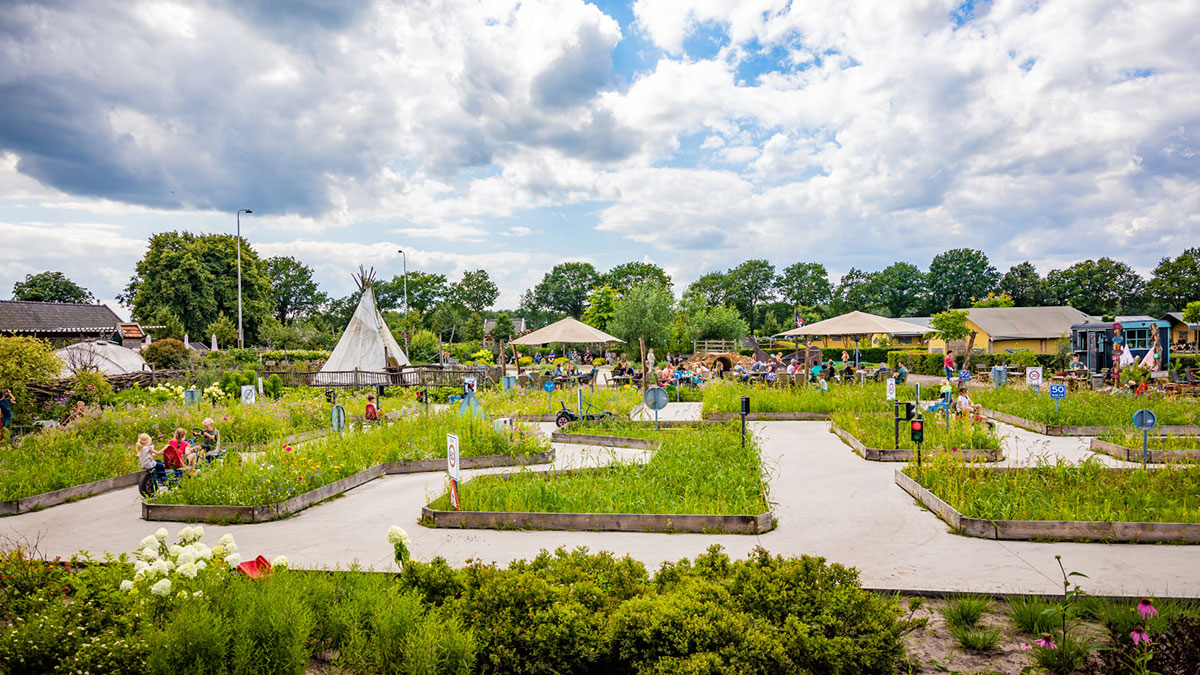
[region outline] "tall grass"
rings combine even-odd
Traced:
[[[828,413],[837,411],[848,412],[883,412],[891,409],[891,402],[886,400],[886,385],[881,383],[830,385],[829,390],[824,392],[815,387],[771,387],[718,381],[709,383],[702,388],[705,413],[728,413],[741,411],[740,397],[748,395],[750,399],[750,412],[756,413],[797,412]],[[911,401],[915,399],[915,387],[901,384],[896,391],[900,401]],[[940,397],[936,387],[922,387],[922,400],[933,400]]]
[[[1190,436],[1151,436],[1146,439],[1148,448],[1154,450],[1200,450],[1200,437]],[[1142,435],[1140,431],[1121,429],[1110,429],[1101,434],[1097,438],[1123,447],[1139,449],[1142,447]]]
[[[446,455],[445,435],[452,432],[459,436],[461,457],[539,453],[549,448],[547,441],[526,425],[515,425],[512,432],[496,432],[488,420],[460,416],[455,412],[447,412],[417,415],[341,436],[331,435],[293,449],[275,443],[253,462],[243,462],[232,458],[206,467],[195,475],[181,480],[178,487],[160,492],[151,499],[152,503],[247,506],[276,503],[341,479],[381,463],[439,458]]]
[[[1129,426],[1136,411],[1146,407],[1156,413],[1159,425],[1200,425],[1200,407],[1195,399],[1180,398],[1160,399],[1090,391],[1071,392],[1066,399],[1061,400],[1058,411],[1047,390],[1039,394],[1022,387],[1005,387],[999,389],[989,388],[972,392],[972,401],[991,409],[1007,413],[1045,424],[1069,426]]]
[[[999,449],[1001,440],[995,429],[985,423],[951,417],[949,428],[942,417],[925,417],[923,448]],[[835,413],[830,416],[834,424],[849,432],[868,448],[892,448],[895,444],[895,432],[893,416],[889,414],[861,413]],[[907,422],[901,421],[900,426],[899,448],[904,449],[915,449]]]
[[[662,444],[647,464],[618,463],[602,468],[561,475],[524,471],[512,476],[479,476],[460,486],[461,509],[471,511],[586,513],[714,514],[756,514],[766,511],[765,485],[758,438],[748,434],[745,449],[740,446],[740,428],[736,425],[712,425],[679,431],[643,432],[642,436],[660,439]],[[437,510],[449,508],[448,497],[444,495],[430,505]]]
[[[496,389],[478,393],[478,397],[483,408],[492,417],[501,417],[522,414],[536,415],[555,413],[563,404],[573,410],[578,407],[577,396],[580,388],[557,389],[549,395],[541,389],[513,388],[506,392]],[[582,393],[585,401],[602,410],[611,412],[615,415],[627,417],[632,409],[642,401],[642,394],[635,388],[599,389],[593,392],[590,388],[584,387]]]
[[[949,455],[936,455],[921,467],[909,464],[904,472],[967,517],[996,520],[1053,520],[1115,522],[1200,522],[1200,467],[1194,466],[1165,468],[1160,470],[1109,470],[1093,457],[1077,465],[1059,457],[1052,463],[1044,459],[1023,470],[996,470],[966,463]]]

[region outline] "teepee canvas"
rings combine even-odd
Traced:
[[[384,371],[389,367],[409,365],[410,361],[391,333],[377,307],[373,291],[373,272],[361,272],[356,280],[361,290],[360,302],[338,343],[319,373],[314,378],[313,383],[318,385],[331,384],[345,381],[345,377],[332,374],[340,372],[361,371],[353,378],[356,384],[385,384],[389,381]]]

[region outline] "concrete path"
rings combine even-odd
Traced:
[[[424,528],[417,523],[421,506],[443,493],[444,474],[389,475],[351,491],[344,496],[279,522],[238,526],[205,526],[210,541],[226,531],[235,534],[243,556],[285,554],[296,567],[346,567],[353,563],[381,570],[395,570],[385,532],[394,523],[411,533],[415,558],[427,560],[440,555],[458,566],[470,558],[503,563],[533,556],[540,550],[580,546],[630,555],[655,569],[663,562],[696,555],[719,543],[734,557],[743,557],[757,545],[782,555],[810,554],[859,568],[864,586],[908,590],[1061,593],[1061,578],[1054,556],[1061,553],[1066,570],[1087,574],[1082,587],[1096,594],[1200,597],[1200,546],[1001,542],[952,535],[944,523],[918,505],[892,481],[900,464],[865,462],[833,435],[826,422],[771,422],[751,424],[764,439],[778,529],[760,536],[516,531],[446,530]],[[38,543],[41,553],[66,556],[83,549],[94,553],[132,551],[140,539],[161,525],[140,520],[139,497],[132,488],[33,513],[0,519],[0,538]],[[1088,456],[1085,439],[1049,438],[1005,426],[1007,450],[1016,459],[1038,452],[1078,459]],[[644,459],[645,453],[556,444],[561,467],[596,465],[618,458]],[[671,407],[671,414],[687,418],[694,409]],[[167,523],[172,533],[183,525]]]

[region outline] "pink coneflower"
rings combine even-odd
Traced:
[[[1136,645],[1142,642],[1148,645],[1152,642],[1141,626],[1136,626],[1130,634],[1134,644]]]
[[[1043,633],[1039,639],[1036,642],[1037,645],[1043,648],[1050,649],[1056,649],[1057,647],[1055,643],[1049,638],[1051,638],[1050,634]]]
[[[1137,613],[1144,619],[1147,619],[1151,617],[1157,617],[1159,614],[1153,604],[1152,600],[1148,598],[1142,598],[1136,608]]]
[[[1031,644],[1025,643],[1021,643],[1018,647],[1022,650],[1031,650],[1032,648]]]

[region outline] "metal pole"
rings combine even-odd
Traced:
[[[1148,441],[1147,437],[1148,433],[1148,429],[1143,428],[1143,443],[1142,464],[1142,468],[1145,469],[1147,464],[1148,456]]]
[[[405,319],[405,328],[404,332],[405,342],[405,348],[406,354],[409,350],[408,321],[409,308],[407,292],[407,277],[406,254],[404,250],[399,250],[402,256],[403,270],[404,315]]]
[[[252,214],[253,212],[248,209],[239,209],[236,214],[237,222],[237,279],[238,301],[238,349],[244,348],[243,325],[242,294],[241,271],[241,260],[240,249],[241,245],[240,226],[240,215],[243,213]]]

